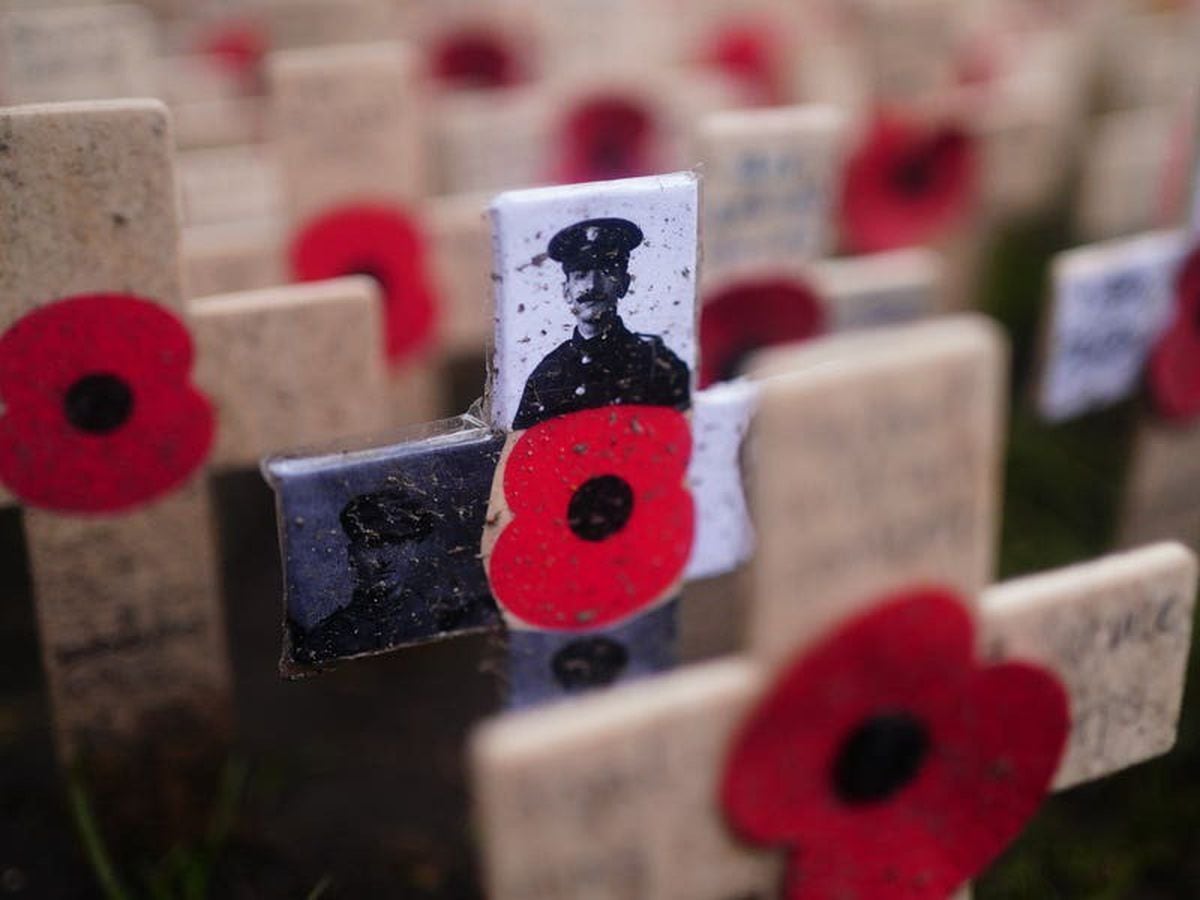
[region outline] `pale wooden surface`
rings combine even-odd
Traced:
[[[1168,751],[1175,742],[1191,636],[1197,575],[1196,557],[1180,545],[1167,543],[1005,583],[987,590],[982,600],[981,645],[988,658],[1028,660],[1046,666],[1061,679],[1070,697],[1072,728],[1067,749],[1054,782],[1057,790],[1098,778]]]
[[[968,125],[981,140],[981,190],[986,211],[1000,218],[1043,210],[1058,198],[1079,148],[1088,109],[1091,68],[1087,35],[1079,28],[1050,27],[1008,33],[1011,23],[993,37],[999,57],[1008,59],[1003,71],[992,82],[963,88],[960,107],[968,111]]]
[[[706,293],[724,280],[750,274],[789,272],[797,265],[826,255],[832,248],[833,234],[830,219],[840,176],[845,115],[832,106],[813,105],[780,108],[717,112],[702,119],[698,125],[692,161],[702,163],[704,180],[702,226],[704,249],[702,287]]]
[[[431,265],[441,304],[438,323],[440,345],[451,353],[482,355],[492,335],[492,250],[490,226],[486,215],[487,195],[466,194],[432,198],[424,204],[424,220],[427,224]]]
[[[392,0],[253,0],[248,5],[250,11],[265,21],[274,46],[285,48],[296,48],[358,43],[390,38],[397,33],[397,4]]]
[[[156,33],[152,16],[135,4],[82,3],[60,7],[38,4],[0,6],[0,102],[8,105],[152,96],[155,90]]]
[[[389,425],[380,300],[377,284],[367,277],[354,277],[201,299],[190,303],[190,320],[197,347],[196,383],[206,392],[218,410],[218,438],[210,461],[213,466],[254,467],[267,453],[376,432]]]
[[[271,148],[265,145],[250,144],[185,151],[179,154],[176,163],[183,222],[185,227],[275,219],[282,211],[282,195],[279,168]]]
[[[1075,212],[1076,227],[1082,239],[1092,241],[1118,237],[1165,225],[1162,216],[1166,207],[1169,170],[1181,148],[1177,145],[1182,133],[1184,107],[1177,105],[1159,105],[1113,111],[1097,116],[1090,122],[1082,160],[1081,182]]]
[[[623,898],[722,900],[760,890],[768,896],[779,879],[778,858],[740,846],[726,830],[716,808],[715,785],[731,735],[759,687],[754,667],[735,659],[699,666],[635,685],[616,688],[577,704],[564,704],[494,720],[476,734],[472,749],[477,819],[482,834],[485,884],[490,900],[617,900]]]
[[[955,76],[953,66],[957,0],[910,0],[904,3],[895,3],[890,0],[852,0],[846,4],[858,17],[860,62],[865,72],[872,96],[883,102],[900,102],[924,100],[953,85]]]
[[[182,303],[177,259],[178,233],[171,159],[171,138],[166,109],[154,100],[22,107],[0,112],[0,141],[5,149],[0,156],[0,332],[33,308],[74,295],[109,291],[131,293],[178,310]]]
[[[1135,12],[1135,4],[1118,16],[1113,16],[1103,35],[1104,42],[1102,82],[1110,105],[1115,108],[1133,108],[1184,99],[1200,78],[1200,58],[1195,51],[1200,35],[1200,23],[1192,11],[1181,4],[1177,10]]]
[[[187,713],[215,735],[229,713],[229,675],[217,581],[215,552],[204,479],[198,476],[191,485],[138,511],[111,517],[70,517],[27,509],[25,522],[44,661],[51,687],[59,750],[69,759],[82,742],[139,737],[147,741],[174,740],[154,717]],[[178,229],[168,122],[164,106],[151,100],[21,108],[0,114],[0,329],[33,309],[72,295],[111,291],[130,292],[172,308],[181,307],[177,249]]]
[[[934,251],[922,247],[881,253],[825,260],[815,263],[811,268],[812,282],[826,304],[829,330],[838,332],[905,323],[944,311],[946,303],[941,256]]]
[[[188,228],[183,231],[181,252],[185,293],[188,299],[281,285],[289,281],[282,225],[277,221],[268,220],[259,222],[223,224]]]
[[[1138,427],[1132,459],[1124,490],[1118,526],[1118,545],[1127,547],[1153,540],[1177,540],[1193,548],[1200,548],[1200,426],[1168,424],[1148,417]]]
[[[204,725],[204,731],[228,726],[230,680],[206,480],[202,475],[168,497],[134,513],[108,518],[72,518],[32,509],[25,510],[24,523],[34,587],[43,658],[49,684],[60,757],[67,761],[92,740],[172,739],[163,729],[171,717],[183,711]]]
[[[547,175],[547,145],[551,114],[542,86],[532,84],[487,91],[465,91],[445,92],[435,99],[430,122],[437,151],[435,161],[439,190],[448,194],[516,189],[543,182]]]
[[[599,4],[586,0],[561,0],[552,3],[527,0],[533,11],[535,27],[542,50],[542,61],[546,75],[553,80],[567,74],[605,69],[616,71],[633,67],[660,68],[675,56],[677,36],[668,10],[662,0],[620,0]]]
[[[758,535],[758,549],[750,568],[754,601],[749,628],[749,652],[771,666],[785,661],[834,624],[908,584],[932,582],[954,588],[968,603],[992,577],[998,513],[997,489],[1006,391],[1004,342],[995,327],[981,317],[966,316],[880,332],[841,336],[793,350],[766,351],[751,371],[764,379],[753,434],[749,496]],[[787,454],[765,449],[789,447]]]
[[[255,97],[233,97],[177,103],[171,107],[175,123],[176,145],[182,149],[213,148],[254,143],[266,139],[265,110],[263,100]]]
[[[332,205],[356,201],[405,205],[423,196],[427,189],[422,100],[419,84],[419,58],[415,50],[397,42],[288,51],[271,55],[268,68],[272,98],[271,126],[282,171],[283,191],[290,220],[298,226]]]

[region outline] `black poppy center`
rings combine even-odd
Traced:
[[[632,169],[632,152],[629,146],[629,140],[626,135],[614,130],[607,130],[600,133],[593,141],[589,149],[589,164],[592,170],[599,173],[621,173]]]
[[[608,686],[617,680],[628,664],[628,652],[623,645],[607,637],[591,637],[571,642],[556,653],[552,661],[552,671],[557,682],[568,692],[584,691],[593,688]]]
[[[94,434],[103,434],[111,432],[123,425],[131,415],[134,403],[134,395],[128,384],[118,376],[106,373],[93,373],[80,378],[67,390],[63,403],[65,415],[70,423],[80,430]]]
[[[456,35],[446,41],[437,53],[436,68],[438,75],[445,81],[454,86],[470,88],[490,88],[502,86],[514,82],[516,65],[507,47],[493,36],[483,33],[470,32]]]
[[[572,496],[568,506],[567,522],[570,529],[576,536],[587,541],[602,541],[622,530],[631,517],[634,503],[634,494],[629,484],[617,475],[604,475],[590,479],[579,487]]]
[[[933,184],[936,169],[932,155],[927,153],[912,153],[895,167],[892,174],[893,183],[900,192],[908,196],[917,196],[927,192]]]
[[[878,714],[866,720],[845,739],[836,757],[833,774],[834,785],[837,795],[843,802],[853,805],[876,803],[886,799],[911,782],[921,768],[929,749],[928,731],[923,723],[908,713]]]

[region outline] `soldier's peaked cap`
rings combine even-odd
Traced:
[[[630,252],[643,242],[643,234],[639,227],[628,220],[617,218],[597,218],[579,222],[561,230],[551,239],[548,249],[549,258],[561,263],[565,271],[574,271],[626,269]]]
[[[397,486],[357,496],[347,503],[339,515],[342,528],[351,543],[374,547],[423,539],[432,532],[435,524],[433,515],[414,493]]]

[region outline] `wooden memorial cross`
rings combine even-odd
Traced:
[[[1086,782],[1169,749],[1181,704],[1196,585],[1196,559],[1179,545],[1166,544],[990,588],[1005,377],[1002,339],[983,319],[962,318],[831,340],[764,358],[750,484],[761,545],[750,569],[752,616],[744,650],[737,656],[684,669],[561,706],[511,714],[481,727],[471,751],[487,897],[692,898],[703,900],[783,896],[830,898],[947,897],[981,871],[1019,831],[1047,791]]]
[[[0,479],[25,507],[23,517],[59,755],[65,765],[81,765],[109,808],[167,799],[157,786],[169,776],[186,785],[206,768],[223,764],[230,723],[230,682],[207,491],[201,467],[213,437],[213,412],[191,384],[192,343],[182,322],[171,140],[166,110],[154,101],[15,108],[0,112],[0,390],[4,402],[0,428]],[[152,820],[173,826],[172,810]]]
[[[1084,241],[1094,242],[1128,236],[1177,222],[1186,186],[1172,183],[1177,170],[1186,170],[1184,120],[1179,107],[1157,106],[1115,110],[1095,117],[1090,124],[1084,151],[1075,218],[1075,228]]]
[[[672,665],[676,590],[682,576],[701,577],[732,570],[750,550],[737,456],[752,392],[736,387],[691,395],[696,264],[697,180],[690,173],[504,194],[492,206],[495,247],[496,353],[488,410],[414,432],[396,444],[267,460],[263,469],[279,495],[279,521],[284,552],[288,638],[281,669],[293,675],[347,658],[493,626],[498,618],[494,593],[510,625],[511,703],[523,704]],[[696,511],[683,483],[689,475]]]
[[[385,385],[377,294],[368,279],[354,279],[183,304],[177,255],[178,226],[169,115],[157,101],[124,101],[15,108],[0,112],[0,443],[0,480],[21,504],[59,754],[66,765],[82,765],[106,812],[128,809],[130,823],[167,822],[167,830],[198,824],[203,808],[139,815],[139,803],[172,803],[178,791],[147,789],[147,778],[195,789],[189,796],[203,805],[212,794],[200,781],[223,765],[230,728],[230,675],[218,595],[219,574],[204,467],[250,466],[273,447],[381,426]]]
[[[827,260],[833,244],[833,209],[842,172],[839,162],[846,124],[845,116],[832,106],[813,105],[757,110],[717,112],[703,118],[697,128],[695,158],[703,165],[704,179],[702,226],[704,261],[701,273],[701,385],[729,379],[752,352],[768,345],[800,341],[825,333],[902,322],[936,311],[941,264],[933,250],[914,249]]]
[[[268,59],[272,130],[282,173],[287,237],[287,262],[293,279],[302,281],[365,273],[380,282],[385,312],[385,348],[394,382],[392,422],[426,422],[439,408],[435,364],[440,310],[431,272],[430,249],[422,208],[428,189],[426,134],[417,55],[413,49],[398,43],[377,43],[283,51]]]
[[[1183,232],[1159,232],[1070,250],[1058,256],[1053,267],[1053,296],[1044,327],[1042,375],[1037,399],[1040,413],[1050,422],[1061,422],[1131,397],[1145,384],[1149,402],[1136,436],[1131,471],[1125,489],[1119,539],[1122,545],[1172,537],[1193,546],[1200,545],[1200,462],[1200,431],[1194,420],[1200,409],[1200,354],[1196,353],[1200,303],[1200,251]]]

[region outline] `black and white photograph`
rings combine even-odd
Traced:
[[[496,352],[491,417],[496,426],[520,431],[558,415],[610,405],[648,405],[690,409],[696,347],[695,328],[697,180],[691,172],[555,189],[512,192],[499,196],[492,207],[496,277]]]

